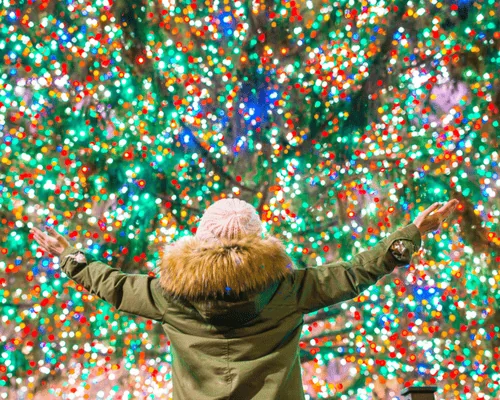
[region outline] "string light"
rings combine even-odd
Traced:
[[[439,398],[498,398],[500,375],[498,364],[500,328],[492,322],[499,301],[498,168],[498,98],[500,28],[495,0],[400,4],[321,0],[277,0],[270,11],[263,2],[253,1],[249,10],[243,1],[190,2],[148,1],[142,7],[105,0],[78,2],[6,2],[0,12],[0,53],[4,61],[0,76],[0,200],[2,229],[0,295],[3,347],[0,351],[0,398],[7,398],[12,380],[31,399],[35,388],[53,396],[100,398],[172,395],[169,343],[159,324],[121,314],[73,282],[67,282],[58,264],[38,252],[26,229],[44,221],[97,257],[133,272],[152,273],[158,246],[195,232],[199,214],[212,201],[231,194],[260,205],[266,230],[286,241],[287,251],[301,264],[322,265],[367,249],[398,227],[406,224],[428,205],[461,194],[467,202],[459,205],[456,219],[428,237],[425,248],[408,268],[399,269],[352,301],[337,306],[323,321],[305,322],[301,347],[307,398],[368,398],[385,386],[396,396],[402,387],[416,382],[438,386]],[[93,382],[104,375],[110,384],[101,390]],[[467,225],[474,219],[481,222],[474,229]]]

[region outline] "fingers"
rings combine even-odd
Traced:
[[[53,227],[47,227],[47,231],[49,235],[54,237],[57,238],[61,237],[61,236],[56,230],[55,231]]]
[[[31,234],[32,232],[35,237],[35,235],[38,237],[45,238],[43,239],[47,240],[47,238],[52,237],[55,239],[57,239],[62,236],[61,235],[51,229],[50,229],[46,232],[44,232],[39,229],[35,227],[33,227],[30,231]]]
[[[58,241],[56,242],[65,242],[65,241],[64,237],[54,230],[53,227],[49,227],[48,230],[48,235],[56,240]]]
[[[33,233],[33,237],[36,242],[37,242],[38,248],[40,250],[41,250],[46,253],[51,254],[52,254],[52,251],[49,250],[50,246],[50,245],[46,240],[44,237],[46,235],[41,234],[41,235],[37,233]]]
[[[36,234],[35,233],[39,235],[46,236],[46,233],[48,232],[45,232],[35,227],[33,227],[30,229],[30,233]]]
[[[33,235],[33,239],[37,242],[38,248],[49,256],[54,255],[60,255],[64,249],[67,245],[67,242],[63,236],[53,230],[52,228],[48,229],[48,232],[45,232],[37,228],[33,227],[29,233]],[[61,242],[65,242],[62,245]]]
[[[451,214],[459,203],[458,199],[453,199],[443,204],[438,202],[434,203],[420,214],[417,218],[418,226],[421,226],[423,232],[434,231],[439,230],[443,221]]]
[[[31,228],[33,229],[29,231],[33,234],[33,238],[39,245],[39,247],[42,246],[46,248],[47,246],[48,248],[48,241],[47,243],[48,236],[46,235],[40,230],[36,228]]]
[[[439,203],[437,202],[435,203],[434,203],[429,207],[422,212],[421,215],[425,217],[435,210],[439,205]]]
[[[45,241],[43,237],[35,233],[33,237],[33,239],[37,242],[38,248],[39,248],[45,251],[48,246],[48,245]]]
[[[34,233],[33,236],[34,240],[40,245],[46,246],[47,244],[45,239],[44,236],[37,233]]]
[[[454,210],[458,204],[459,203],[457,199],[454,199],[449,201],[440,208],[437,212],[437,213],[441,214],[442,218],[444,219],[448,217]]]
[[[51,233],[50,232],[52,231],[58,235],[58,234],[51,226],[47,226],[46,228],[46,232]],[[33,227],[29,230],[41,233],[44,233],[45,231],[43,231],[37,228],[37,227]]]

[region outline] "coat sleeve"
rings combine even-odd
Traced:
[[[82,286],[92,294],[97,296],[114,306],[117,310],[126,312],[154,320],[162,322],[166,307],[166,300],[162,294],[159,284],[159,278],[143,274],[127,274],[116,268],[113,268],[98,260],[91,254],[69,246],[63,252],[60,256],[61,269],[71,279]]]
[[[372,249],[359,253],[349,262],[341,261],[331,263],[315,267],[294,270],[293,288],[294,298],[300,311],[305,314],[357,297],[362,292],[374,284],[384,276],[390,273],[397,267],[408,265],[411,261],[411,257],[421,246],[422,241],[420,232],[415,224],[412,223],[396,231],[376,244]],[[409,245],[410,249],[397,253],[397,258],[393,251],[402,245]]]

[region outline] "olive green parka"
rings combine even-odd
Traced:
[[[412,223],[387,236],[371,249],[357,254],[350,262],[341,261],[300,269],[295,268],[280,241],[272,237],[252,238],[208,244],[191,237],[184,238],[165,248],[158,265],[158,274],[128,274],[97,260],[88,252],[69,246],[60,256],[62,269],[66,275],[93,294],[110,303],[118,310],[160,322],[171,342],[173,386],[173,400],[212,400],[216,399],[247,400],[304,400],[299,353],[299,342],[304,322],[304,315],[354,298],[397,267],[408,265],[412,254],[421,247],[421,235],[416,225]],[[389,249],[392,243],[402,238],[413,246],[408,257],[402,260],[396,259]]]

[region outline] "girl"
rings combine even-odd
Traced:
[[[173,400],[253,399],[258,400],[304,400],[299,353],[299,344],[304,315],[354,298],[396,268],[409,265],[412,254],[421,247],[421,236],[438,229],[459,203],[453,199],[440,207],[437,202],[421,213],[413,223],[397,230],[377,243],[372,249],[359,253],[349,262],[339,261],[316,267],[295,269],[280,240],[263,234],[261,221],[256,211],[249,203],[236,199],[223,199],[212,204],[204,213],[195,236],[183,238],[167,248],[159,263],[159,278],[143,274],[127,274],[95,259],[91,254],[73,247],[65,238],[48,227],[49,236],[34,227],[31,232],[42,249],[58,257],[63,271],[73,280],[120,310],[160,322],[172,343]]]

